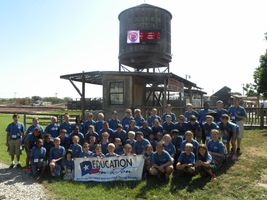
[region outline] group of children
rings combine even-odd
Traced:
[[[25,147],[27,157],[26,162],[26,170],[36,177],[41,177],[47,168],[52,176],[59,176],[64,175],[64,179],[73,179],[74,169],[74,158],[125,156],[136,155],[143,155],[145,160],[144,171],[144,175],[157,175],[160,179],[168,180],[170,175],[174,170],[179,174],[192,175],[198,173],[209,176],[215,180],[215,169],[222,165],[227,156],[235,160],[240,150],[241,134],[240,123],[246,116],[245,109],[237,103],[227,110],[223,109],[222,102],[218,100],[217,105],[217,110],[212,111],[205,105],[203,109],[199,112],[194,111],[191,104],[187,104],[187,110],[184,115],[179,115],[176,122],[176,116],[171,110],[171,106],[167,105],[165,113],[160,117],[157,113],[157,109],[152,109],[151,114],[146,121],[142,116],[140,109],[134,109],[134,116],[131,109],[126,109],[125,116],[121,121],[118,118],[118,113],[114,111],[111,118],[105,122],[103,113],[98,113],[96,122],[93,114],[89,113],[88,118],[84,123],[78,115],[74,124],[69,122],[69,115],[65,114],[63,123],[59,124],[56,117],[51,117],[51,123],[44,129],[39,123],[38,118],[33,118],[33,125],[28,128],[26,132],[23,124],[18,121],[19,115],[13,115],[13,122],[7,126],[7,144],[12,161],[10,168],[15,167],[14,157],[17,156],[17,167],[21,167],[20,162],[21,146]]]

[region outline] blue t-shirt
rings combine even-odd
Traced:
[[[103,154],[107,154],[108,152],[108,144],[110,143],[104,143],[106,144],[101,144],[102,152]]]
[[[199,154],[197,156],[197,160],[199,160],[203,162],[205,162],[212,163],[212,159],[213,161],[211,154],[209,153],[208,152],[206,156],[203,156]]]
[[[193,112],[186,111],[184,114],[185,117],[187,122],[191,120],[190,119],[192,116],[193,114],[198,120],[199,116],[199,113],[196,111],[191,111]]]
[[[145,148],[149,143],[150,145],[150,142],[146,139],[141,140],[143,141],[136,141],[135,145],[134,149],[135,147],[134,151],[137,155],[144,154]]]
[[[171,143],[167,144],[169,145],[164,144],[164,148],[171,156],[175,154],[176,153],[176,149],[174,145]]]
[[[72,124],[71,123],[63,122],[64,123],[60,124],[60,130],[63,129],[65,129],[67,131],[67,135],[71,134],[71,133],[73,129]]]
[[[181,150],[183,141],[183,137],[181,136],[176,137],[178,138],[173,138],[172,140],[172,144],[175,146],[176,150]]]
[[[205,122],[206,118],[207,115],[211,113],[215,113],[216,112],[210,109],[201,109],[199,112],[199,123],[202,124]]]
[[[136,125],[138,128],[142,127],[144,121],[145,121],[143,117],[135,117],[134,119],[136,123]]]
[[[207,145],[208,151],[211,152],[222,154],[225,154],[225,145],[220,141],[214,141],[210,140]]]
[[[245,108],[241,106],[235,107],[237,106],[231,106],[228,111],[231,117],[232,122],[234,122],[234,123],[241,120],[241,119],[237,117],[237,115],[240,116],[246,117],[247,115]]]
[[[162,153],[159,154],[158,152],[155,152],[152,157],[152,162],[157,165],[160,166],[168,162],[173,160],[171,156],[167,151],[163,150]]]
[[[182,151],[185,151],[185,146],[187,143],[191,143],[193,146],[193,153],[196,154],[198,149],[199,143],[195,140],[193,138],[192,142],[189,142],[185,140],[183,142],[181,148]]]
[[[41,125],[37,124],[38,125],[32,125],[27,129],[26,134],[32,133],[33,132],[35,128],[37,128],[42,132],[40,133],[44,134],[44,129]]]
[[[19,122],[17,123],[13,123],[15,122],[11,123],[7,126],[6,130],[7,132],[7,133],[11,139],[21,139],[23,133],[25,132],[25,128],[23,124]]]
[[[239,128],[238,125],[235,124],[231,122],[226,122],[228,123],[224,125],[221,121],[218,125],[219,127],[220,132],[221,130],[223,142],[226,143],[228,140],[229,142],[230,137],[234,134],[238,132]]]
[[[188,156],[184,150],[180,155],[178,159],[178,163],[179,162],[182,164],[195,164],[195,155],[192,151]]]
[[[49,124],[45,129],[45,133],[50,134],[51,136],[51,137],[55,138],[59,136],[60,129],[60,125],[57,123],[53,124]]]
[[[39,148],[35,146],[34,146],[31,152],[31,160],[33,161],[37,159],[39,160],[40,159],[45,159],[46,157],[46,149],[43,147]]]
[[[103,129],[104,120],[98,120],[97,122],[96,120],[95,127],[95,131],[98,133],[100,133],[101,129]]]
[[[105,132],[108,132],[109,133],[109,137],[110,139],[114,138],[114,131],[110,128],[106,129],[101,129],[99,133],[99,137],[102,138],[102,134]]]
[[[65,153],[65,148],[62,146],[57,147],[59,148],[53,147],[51,148],[50,153],[50,159],[48,160],[57,159],[63,157],[64,157]]]
[[[129,126],[131,121],[135,119],[132,117],[124,117],[122,120],[123,129],[126,130],[128,130]]]
[[[73,156],[74,158],[78,158],[82,152],[82,146],[79,144],[71,144],[70,149],[72,150]]]
[[[120,120],[118,119],[110,119],[108,120],[109,126],[114,132],[117,128],[118,124],[120,124]]]
[[[225,109],[215,109],[216,114],[214,122],[215,121],[217,123],[219,123],[221,120],[222,115],[224,114],[228,114],[228,111]]]

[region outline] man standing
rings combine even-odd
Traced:
[[[17,162],[16,166],[21,169],[20,159],[21,151],[20,147],[21,147],[22,138],[24,137],[25,128],[23,124],[18,121],[19,120],[19,116],[16,114],[14,114],[12,118],[13,118],[13,122],[8,125],[6,129],[7,133],[6,142],[7,148],[8,146],[9,153],[11,157],[11,162],[10,169],[14,167],[15,165],[14,158],[16,154]]]
[[[228,112],[231,117],[232,122],[236,123],[239,127],[239,132],[237,132],[237,154],[241,153],[240,152],[240,149],[241,141],[243,137],[244,130],[244,126],[243,121],[246,120],[247,116],[247,115],[246,111],[244,107],[240,106],[240,99],[238,97],[234,97],[233,101],[233,105],[229,108]]]

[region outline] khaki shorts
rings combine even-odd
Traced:
[[[237,121],[236,123],[239,127],[239,132],[237,134],[237,139],[242,139],[244,135],[244,128],[243,121]]]
[[[15,155],[19,156],[21,153],[20,147],[21,145],[21,140],[19,139],[14,140],[10,139],[8,142],[9,154],[11,155]]]

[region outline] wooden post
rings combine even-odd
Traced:
[[[27,119],[27,116],[25,112],[23,115],[23,116],[24,117],[23,122],[26,130],[27,126],[26,128]]]
[[[82,88],[81,103],[81,107],[82,115],[81,117],[84,121],[85,113],[86,108],[84,107],[86,107],[85,103],[86,105],[85,98],[85,76],[83,71],[82,80]]]
[[[262,106],[260,109],[260,128],[263,129],[264,127],[264,109]]]

